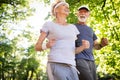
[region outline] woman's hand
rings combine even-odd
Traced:
[[[56,40],[54,39],[49,39],[46,45],[48,49],[49,48],[50,48],[55,44]]]

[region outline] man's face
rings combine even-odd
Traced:
[[[86,9],[83,9],[79,10],[77,15],[80,22],[86,22],[88,17],[89,17],[89,11],[86,10]]]

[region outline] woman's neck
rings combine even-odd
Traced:
[[[67,25],[66,17],[64,16],[57,16],[55,20],[56,23],[63,25]]]

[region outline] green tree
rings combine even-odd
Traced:
[[[120,58],[119,59],[120,53],[120,45],[119,47],[120,43],[120,9],[118,5],[120,5],[120,1],[118,0],[88,0],[90,1],[86,0],[82,1],[78,0],[71,0],[73,1],[69,0],[65,0],[70,4],[70,9],[72,13],[70,15],[68,19],[69,22],[72,23],[76,23],[77,21],[77,19],[75,15],[77,8],[81,5],[88,5],[91,11],[90,10],[91,15],[88,21],[88,26],[89,24],[91,28],[92,27],[99,38],[98,38],[100,42],[100,38],[105,37],[107,37],[109,41],[109,45],[101,50],[99,51],[94,51],[97,67],[98,72],[102,72],[105,75],[109,74],[113,75],[116,79],[116,80],[120,79],[120,75],[119,74],[120,70],[119,66],[120,66],[119,62]],[[100,76],[102,76],[101,74]]]
[[[46,67],[43,63],[47,58],[47,51],[38,53],[34,51],[34,43],[35,43],[38,36],[38,33],[37,35],[30,31],[31,27],[29,24],[26,26],[24,26],[28,29],[18,29],[15,27],[21,27],[17,24],[22,20],[25,20],[27,16],[31,16],[34,11],[29,5],[33,0],[0,0],[0,79],[5,80],[30,80],[34,79],[39,80],[47,80],[46,71],[45,73]],[[88,25],[93,28],[98,37],[98,38],[100,42],[100,38],[105,37],[109,38],[109,45],[104,48],[103,49],[98,51],[94,51],[95,58],[97,66],[97,71],[100,77],[105,77],[106,79],[107,74],[111,75],[116,79],[114,80],[119,80],[120,78],[120,62],[119,64],[120,58],[120,9],[119,4],[120,6],[120,1],[118,0],[70,0],[66,0],[70,5],[70,10],[71,12],[68,18],[68,22],[71,23],[77,23],[77,16],[75,15],[78,7],[84,4],[89,6],[91,15],[88,21]],[[35,0],[39,2],[43,2],[47,5],[50,5],[50,0]],[[28,47],[24,47],[27,45],[22,45],[25,43],[19,43],[24,40],[29,43]],[[17,30],[20,34],[13,35]],[[48,17],[46,17],[46,19],[51,18],[49,13],[48,12]]]

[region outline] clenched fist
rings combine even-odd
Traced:
[[[54,39],[49,39],[49,40],[46,45],[48,49],[49,48],[50,48],[55,44],[56,40]]]
[[[103,47],[107,45],[108,45],[108,41],[107,38],[101,38],[101,46]]]
[[[83,49],[87,49],[91,46],[90,45],[89,41],[85,40],[82,40],[82,45]]]

